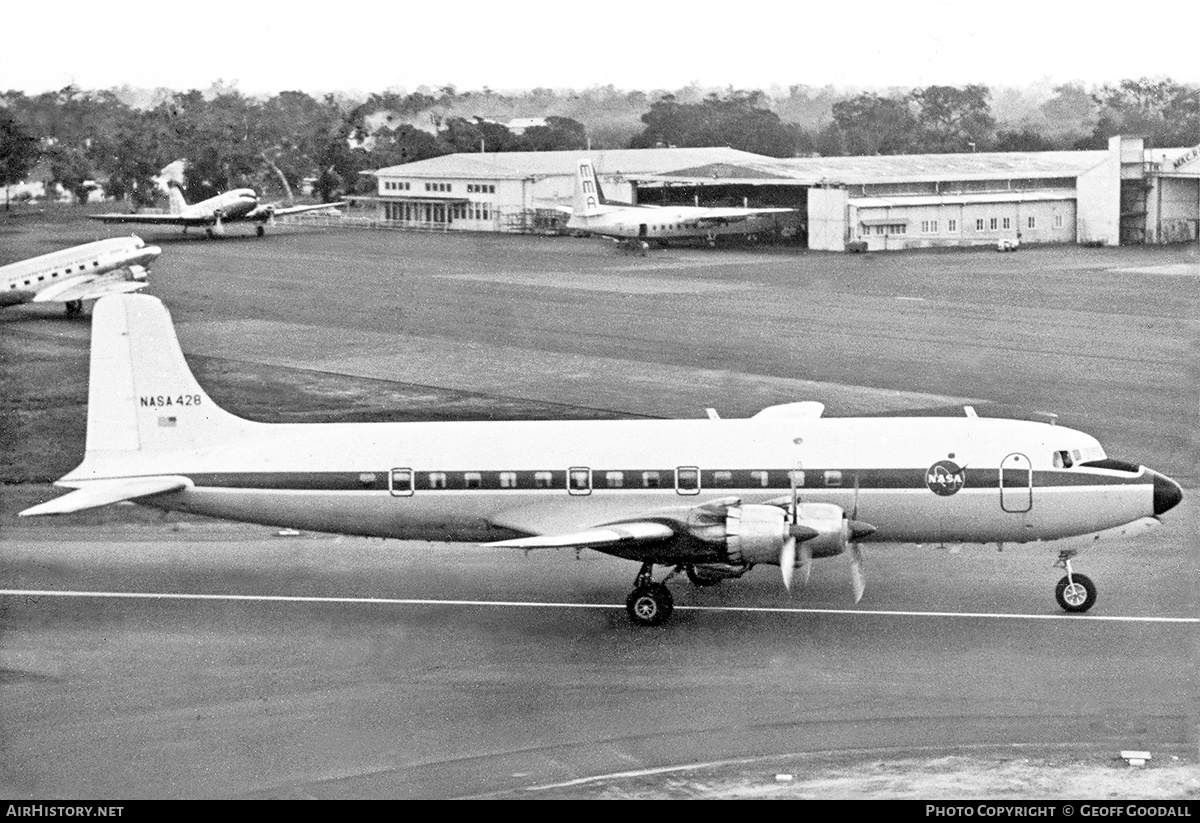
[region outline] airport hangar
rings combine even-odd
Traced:
[[[455,154],[372,171],[378,186],[375,196],[355,197],[360,212],[365,208],[375,221],[400,228],[506,232],[552,232],[564,229],[566,214],[554,207],[571,205],[577,160],[591,158],[607,199],[634,203],[797,208],[795,229],[781,222],[781,233],[812,249],[839,251],[850,249],[885,250],[939,246],[996,245],[1002,241],[1115,245],[1196,241],[1200,233],[1200,148],[1146,149],[1142,137],[1115,136],[1106,150],[795,158],[772,158],[727,148],[666,148],[621,150]]]

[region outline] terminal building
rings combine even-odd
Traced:
[[[607,198],[631,203],[660,204],[779,206],[797,209],[799,229],[786,235],[808,248],[835,251],[851,249],[892,250],[923,247],[1042,243],[1117,245],[1195,241],[1200,233],[1200,148],[1146,149],[1143,138],[1116,136],[1105,150],[775,159],[725,148],[456,154],[373,171],[378,184],[375,196],[362,199],[378,220],[400,226],[454,230],[531,232],[560,230],[566,219],[559,207],[571,204],[576,160],[591,157]]]

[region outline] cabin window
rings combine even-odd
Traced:
[[[798,488],[804,487],[805,483],[805,473],[801,470],[791,470],[789,473],[789,483]]]
[[[445,489],[447,486],[447,475],[443,472],[431,472],[427,474],[428,487],[431,489]]]
[[[765,470],[752,470],[750,474],[752,481],[762,487],[768,487],[769,483],[769,473]]]
[[[44,276],[40,276],[37,278],[38,282],[39,282],[43,281],[45,278]]]
[[[733,474],[731,471],[721,470],[713,473],[711,483],[714,487],[728,488],[733,487]]]
[[[72,273],[73,269],[69,268],[65,270],[65,273],[68,274]]]
[[[700,473],[698,467],[678,467],[676,470],[676,489],[679,494],[698,494],[700,490]]]
[[[98,261],[94,261],[93,263],[93,267],[95,268],[99,266],[99,262]]]
[[[509,471],[499,472],[499,481],[500,487],[509,489],[517,487],[517,476],[516,472]]]
[[[660,474],[656,471],[646,471],[642,473],[642,484],[644,488],[660,488]]]
[[[464,472],[463,477],[465,489],[480,489],[482,485],[482,480],[481,473],[477,472]]]
[[[827,487],[836,487],[842,485],[842,472],[839,470],[827,470],[824,474],[824,482]]]
[[[411,496],[414,490],[413,477],[413,470],[406,468],[392,469],[390,480],[391,495],[396,496]]]
[[[546,471],[540,471],[535,473],[534,478],[535,484],[535,488],[544,489],[552,488],[553,478],[552,472]]]
[[[51,278],[54,278],[58,276],[58,272],[54,272],[51,274]]]
[[[571,494],[583,495],[589,494],[591,490],[591,470],[585,467],[571,467],[568,472],[568,489]]]
[[[607,488],[623,488],[623,472],[617,471],[608,471],[605,476]]]

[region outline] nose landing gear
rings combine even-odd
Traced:
[[[1058,583],[1055,590],[1055,597],[1061,608],[1068,612],[1079,613],[1086,612],[1095,604],[1097,597],[1097,589],[1091,579],[1084,575],[1073,573],[1070,558],[1077,554],[1077,550],[1062,550],[1055,566],[1066,570],[1066,575]]]

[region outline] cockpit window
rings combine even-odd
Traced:
[[[1070,451],[1066,450],[1054,451],[1053,460],[1053,466],[1056,468],[1071,468],[1075,461]]]

